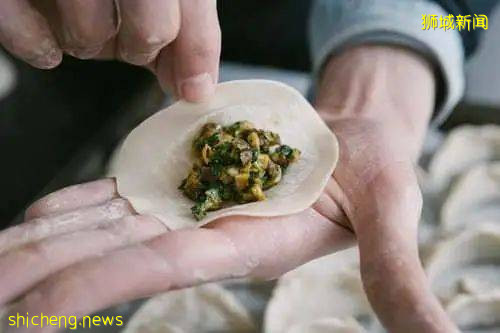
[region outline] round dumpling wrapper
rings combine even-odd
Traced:
[[[369,320],[372,312],[363,289],[360,275],[358,253],[357,248],[351,248],[310,262],[286,274],[279,280],[271,298],[265,313],[265,332],[274,333],[290,332],[291,327],[302,328],[316,321],[325,318],[346,318],[351,317],[362,320]]]
[[[500,290],[495,291],[490,291],[484,294],[476,295],[470,295],[468,294],[460,295],[453,299],[448,305],[446,309],[452,320],[459,326],[461,330],[474,331],[481,329],[481,332],[489,328],[498,328],[500,325]]]
[[[244,306],[233,296],[231,292],[217,285],[210,284],[196,287],[164,293],[153,297],[140,307],[130,320],[123,333],[165,333],[218,332],[256,332],[256,326]]]
[[[338,318],[322,318],[309,323],[297,325],[292,327],[287,333],[363,333],[368,332],[353,318],[340,319]]]
[[[442,146],[436,153],[433,158],[429,167],[430,175],[430,182],[435,189],[439,191],[445,191],[453,179],[474,166],[481,163],[498,160],[500,159],[500,126],[496,125],[475,126],[467,125],[454,129],[448,136]]]
[[[110,164],[110,176],[116,177],[118,193],[128,199],[137,212],[155,216],[172,229],[203,225],[220,217],[234,215],[259,216],[275,216],[286,215],[300,212],[312,205],[320,195],[333,171],[339,156],[338,141],[310,104],[294,89],[281,83],[261,80],[244,80],[223,83],[218,85],[214,96],[207,102],[196,104],[180,101],[150,117],[132,131],[124,141]],[[268,200],[240,205],[236,205],[208,213],[201,221],[196,221],[189,210],[195,204],[183,195],[178,188],[192,166],[191,147],[192,141],[202,126],[208,122],[215,122],[225,126],[241,120],[248,120],[258,128],[274,131],[280,135],[283,143],[301,150],[301,159],[289,167],[281,182],[276,186],[265,192]]]
[[[437,244],[433,254],[429,257],[426,268],[432,288],[438,297],[445,302],[449,301],[458,294],[463,293],[477,294],[500,288],[500,228],[494,224],[486,224],[473,230],[467,230],[453,238],[445,240]]]
[[[500,162],[493,162],[488,164],[483,164],[476,166],[463,175],[452,187],[450,194],[446,199],[441,210],[441,227],[443,232],[448,233],[453,232],[471,227],[476,227],[481,223],[487,221],[493,221],[500,222]]]

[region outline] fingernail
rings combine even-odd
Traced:
[[[62,53],[59,49],[55,48],[51,48],[42,55],[35,57],[37,58],[30,59],[32,60],[27,62],[29,62],[38,68],[45,69],[50,69],[55,67],[59,65],[62,60]]]
[[[102,50],[103,46],[104,45],[98,45],[100,46],[88,47],[66,47],[64,50],[66,53],[77,58],[82,59],[89,59],[95,56]]]
[[[207,99],[213,94],[215,89],[215,85],[210,74],[208,73],[204,73],[194,76],[193,76],[180,82],[178,86],[178,90],[182,98],[190,102],[199,102],[203,101]]]
[[[156,57],[159,51],[160,50],[149,52],[128,52],[120,48],[119,51],[120,58],[124,61],[135,65],[142,66],[151,63]]]

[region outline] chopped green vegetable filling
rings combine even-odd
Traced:
[[[300,159],[300,150],[282,144],[279,135],[270,131],[256,129],[249,121],[240,121],[228,126],[224,126],[214,123],[205,124],[193,142],[193,150],[196,160],[189,174],[182,182],[179,188],[187,197],[197,203],[192,208],[192,213],[198,221],[206,216],[206,212],[220,209],[229,203],[234,202],[242,204],[267,199],[263,191],[278,184],[281,180],[284,172],[289,165]]]

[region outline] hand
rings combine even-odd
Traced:
[[[53,68],[61,62],[63,52],[82,59],[114,58],[136,65],[146,66],[156,73],[163,88],[168,89],[178,97],[191,101],[198,101],[210,96],[218,79],[218,71],[221,39],[215,0],[39,0],[35,1],[23,0],[0,0],[0,43],[14,55],[38,68]]]
[[[353,229],[358,239],[361,255],[362,275],[369,298],[385,325],[393,332],[440,332],[453,330],[453,326],[429,290],[418,258],[416,233],[421,201],[413,170],[413,164],[433,103],[434,87],[432,73],[426,64],[414,55],[401,50],[370,48],[350,51],[332,60],[326,69],[318,98],[318,109],[337,133],[341,146],[340,163],[324,193],[312,208],[293,216],[264,219],[237,217],[221,219],[201,229],[168,232],[154,219],[133,214],[126,202],[118,198],[112,179],[82,185],[57,192],[37,202],[28,210],[25,224],[0,234],[1,251],[0,270],[9,273],[0,277],[0,304],[22,297],[10,312],[81,316],[122,302],[168,290],[226,278],[247,276],[270,279],[314,258],[342,249],[354,243]],[[420,93],[422,98],[410,104],[401,92]],[[407,88],[400,84],[407,81],[405,75],[415,78]],[[381,75],[386,79],[372,86]],[[41,220],[45,227],[34,230]],[[398,75],[389,75],[394,68]]]
[[[18,313],[83,316],[116,304],[148,296],[160,292],[233,277],[275,278],[287,271],[312,259],[354,245],[353,233],[331,221],[345,219],[336,205],[325,193],[321,200],[321,210],[312,208],[294,216],[264,219],[234,217],[219,220],[203,228],[169,231],[155,218],[135,214],[127,201],[118,197],[114,180],[106,179],[60,190],[34,203],[27,211],[24,224],[0,232],[0,302],[0,308],[10,302],[17,301],[9,311],[9,315]],[[39,327],[31,327],[25,331],[39,331]],[[45,327],[44,332],[51,332],[55,328]]]
[[[389,332],[453,332],[458,331],[449,319],[432,293],[419,259],[417,239],[417,232],[422,200],[414,170],[414,162],[418,156],[434,104],[435,88],[433,72],[430,66],[416,54],[399,48],[376,46],[363,46],[346,51],[339,56],[332,58],[325,68],[317,99],[317,108],[340,139],[340,163],[334,173],[334,192],[330,195],[340,205],[357,237],[360,254],[361,272],[365,290],[373,308]]]

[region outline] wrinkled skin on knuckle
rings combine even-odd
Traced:
[[[210,39],[206,41],[201,41],[190,43],[188,48],[190,56],[194,59],[198,59],[200,61],[214,61],[218,59],[220,52],[220,47],[218,43]]]
[[[399,204],[411,209],[412,213],[420,211],[422,199],[415,176],[411,158],[403,141],[389,136],[380,122],[368,119],[343,119],[331,125],[339,140],[340,148],[340,161],[334,176],[347,197],[349,204],[346,212],[352,221],[355,209],[357,213],[367,208],[376,209],[384,209],[385,205],[395,206]]]
[[[178,23],[172,22],[167,23],[158,27],[149,25],[142,25],[132,28],[122,27],[126,39],[125,43],[122,37],[122,41],[127,47],[135,49],[136,52],[146,53],[156,51],[174,41],[178,35],[179,27]]]
[[[115,36],[118,30],[118,20],[116,11],[112,2],[108,1],[91,1],[73,0],[69,1],[63,0],[58,0],[58,6],[62,20],[62,24],[60,33],[64,43],[63,48],[88,49],[101,47],[110,39]]]
[[[221,51],[221,30],[218,24],[216,24],[205,28],[203,32],[195,35],[191,32],[187,34],[180,34],[180,38],[179,42],[183,50],[188,54],[195,58],[206,59],[218,59]]]
[[[259,258],[255,256],[251,253],[246,252],[241,246],[237,239],[235,240],[233,235],[223,230],[211,229],[216,233],[229,244],[231,251],[229,251],[232,255],[235,261],[239,263],[236,268],[231,274],[231,278],[239,278],[243,277],[250,276],[255,269],[255,268],[259,266],[260,262]]]
[[[261,264],[261,260],[259,256],[255,254],[251,247],[245,241],[247,238],[242,235],[247,234],[246,229],[236,225],[241,217],[226,217],[218,220],[212,224],[207,226],[207,229],[219,236],[221,240],[227,243],[228,248],[232,250],[228,252],[234,261],[238,263],[235,270],[234,268],[231,276],[236,278],[249,276],[253,274],[254,270]],[[251,228],[247,229],[251,232]]]
[[[108,27],[93,26],[91,22],[77,21],[72,24],[71,28],[65,27],[62,28],[63,42],[63,48],[76,51],[76,52],[87,49],[96,49],[104,47],[105,43],[116,35],[117,31],[113,25],[109,25]]]
[[[371,199],[376,206],[382,209],[385,202],[391,207],[395,206],[400,207],[400,211],[405,211],[409,215],[414,216],[419,213],[422,205],[422,197],[415,178],[412,165],[404,162],[396,162],[398,163],[388,164],[380,168],[374,178],[367,184],[366,199]]]
[[[259,218],[232,217],[228,218],[223,218],[219,220],[211,226],[231,243],[234,250],[234,257],[238,263],[233,271],[233,277],[250,277],[258,279],[267,280],[272,279],[280,275],[289,270],[290,262],[289,258],[284,257],[288,251],[286,249],[285,239],[294,240],[297,249],[301,248],[305,235],[301,233],[296,233],[294,228],[277,228],[269,227],[270,224],[276,223],[280,223],[279,218]],[[300,262],[300,249],[295,254],[296,260]]]
[[[340,236],[338,227],[313,209],[309,209],[303,212],[293,216],[266,218],[255,218],[241,217],[218,220],[213,226],[227,235],[236,248],[236,258],[238,258],[239,276],[245,276],[265,280],[277,278],[288,271],[315,258],[329,253],[339,246],[338,242],[346,243],[348,230],[345,235]]]

